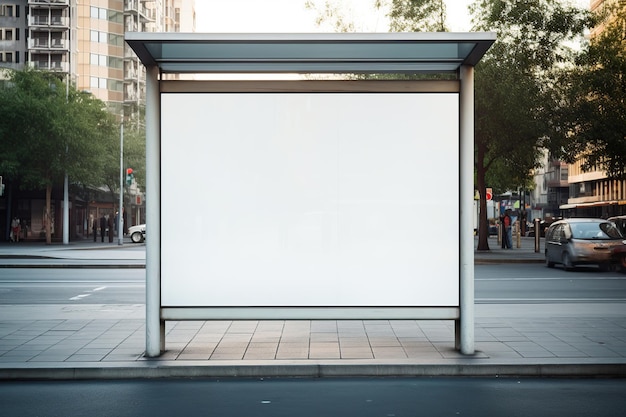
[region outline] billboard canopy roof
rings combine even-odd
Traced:
[[[461,65],[476,65],[496,39],[495,33],[487,32],[454,33],[446,32],[388,33],[357,33],[257,34],[249,33],[243,34],[127,32],[124,38],[146,67],[158,66],[162,73],[452,73],[457,71]]]

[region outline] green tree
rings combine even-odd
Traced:
[[[114,118],[105,109],[104,103],[65,84],[54,73],[42,72],[27,69],[22,71],[10,71],[8,79],[0,90],[0,111],[4,120],[0,129],[0,168],[22,187],[30,189],[46,189],[45,229],[47,243],[51,243],[51,195],[53,185],[61,183],[66,174],[74,184],[97,185],[102,178],[103,166],[102,156],[111,137]]]
[[[480,209],[478,250],[489,250],[485,190],[488,178],[502,187],[515,189],[528,183],[533,168],[537,165],[542,149],[551,130],[547,112],[551,105],[551,90],[554,86],[553,70],[574,60],[575,54],[568,44],[580,40],[584,31],[590,24],[589,14],[584,11],[555,0],[512,1],[508,0],[477,0],[470,6],[475,30],[495,31],[499,38],[476,68],[475,93],[475,149],[476,181],[480,194]]]
[[[592,39],[588,47],[577,60],[577,66],[570,68],[563,72],[556,90],[556,106],[553,117],[556,122],[551,137],[550,150],[569,163],[581,160],[583,170],[588,171],[599,169],[604,170],[610,179],[626,179],[626,41],[626,7],[610,8],[606,16],[600,16],[604,29],[598,36]]]
[[[375,6],[379,9],[383,9],[387,8],[389,11],[387,15],[390,20],[390,32],[445,32],[449,30],[446,24],[446,5],[444,0],[376,0]]]
[[[340,33],[355,32],[355,24],[350,18],[346,16],[346,10],[345,10],[335,2],[331,0],[326,0],[322,6],[318,6],[315,0],[307,0],[305,3],[305,8],[317,12],[316,21],[316,25],[321,26],[325,24],[330,24],[333,30]]]
[[[135,181],[142,187],[145,182],[145,128],[138,128],[131,123],[124,122],[123,137],[124,146],[123,153],[124,165],[122,168],[126,176],[126,168],[132,168]],[[107,187],[111,194],[112,201],[117,201],[116,199],[120,190],[120,143],[121,127],[119,123],[114,126],[115,140],[106,141],[106,148],[103,156],[104,168],[103,174],[100,180],[100,185]]]
[[[375,9],[385,13],[389,21],[389,30],[393,32],[408,32],[447,31],[446,20],[446,5],[444,0],[371,0]],[[307,0],[304,5],[307,9],[317,11],[316,24],[320,26],[327,23],[335,32],[354,32],[357,26],[350,11],[344,7],[345,3],[341,4],[340,0],[325,0],[321,6],[314,0]]]

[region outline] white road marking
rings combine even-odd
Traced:
[[[71,298],[68,300],[74,301],[79,300],[86,297],[90,296],[92,294],[81,294],[79,295]]]
[[[107,288],[106,286],[101,286],[87,292],[89,292],[90,293],[82,294],[71,298],[68,300],[74,301],[82,299],[91,295],[91,293],[103,290]]]

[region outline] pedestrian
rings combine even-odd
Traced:
[[[124,208],[122,208],[122,210],[123,232],[124,235],[128,234],[127,217],[126,212]]]
[[[510,214],[510,210],[506,209],[503,219],[503,223],[505,232],[503,237],[506,242],[506,245],[505,245],[507,249],[512,249],[512,220]]]
[[[502,249],[506,249],[506,243],[507,245],[506,236],[506,231],[504,223],[504,214],[501,214],[499,218],[500,237],[501,243],[501,247]]]
[[[21,226],[19,218],[15,216],[12,221],[11,224],[11,228],[12,240],[15,242],[19,242],[20,238]]]
[[[101,242],[104,242],[105,234],[106,234],[107,220],[104,214],[103,214],[100,219],[100,228]]]
[[[109,243],[113,243],[114,233],[115,228],[114,227],[114,222],[113,217],[114,216],[110,215],[108,217],[108,233]]]
[[[97,240],[97,236],[98,224],[96,219],[94,218],[96,217],[91,216],[92,227],[93,235],[93,241],[96,242]]]

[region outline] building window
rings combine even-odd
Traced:
[[[0,5],[0,16],[11,17],[20,17],[14,15],[15,5],[11,5],[8,4],[4,5]]]
[[[112,80],[105,78],[94,77],[90,77],[90,87],[93,88],[107,89],[113,91],[123,91],[123,82],[118,80]]]
[[[124,38],[125,37],[115,34],[108,34],[108,42],[110,45],[119,46],[123,46]]]
[[[118,69],[123,69],[123,60],[120,58],[103,55],[95,54],[90,54],[90,64],[95,66],[108,67]]]
[[[90,14],[91,18],[97,19],[104,20],[114,23],[119,23],[119,24],[123,23],[123,13],[113,10],[109,10],[105,8],[92,7],[90,9]]]
[[[13,52],[2,52],[4,53],[0,53],[0,62],[14,63],[13,62]]]

